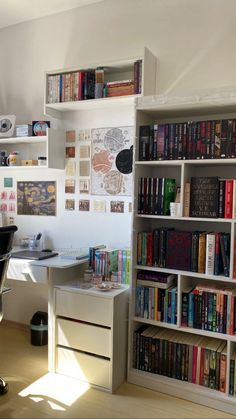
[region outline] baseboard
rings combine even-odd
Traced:
[[[3,319],[1,323],[2,326],[6,326],[11,328],[16,328],[21,330],[30,331],[30,326],[25,324],[19,323],[17,322],[4,319]]]

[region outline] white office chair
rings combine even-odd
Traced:
[[[2,298],[5,292],[10,291],[4,287],[5,280],[10,257],[10,253],[12,246],[14,234],[17,230],[17,227],[13,225],[0,228],[0,323],[3,317],[3,303]],[[0,376],[0,395],[5,394],[8,390],[8,385]]]

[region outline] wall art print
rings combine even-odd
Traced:
[[[126,127],[100,128],[92,129],[91,132],[92,147],[91,164],[91,194],[98,195],[117,195],[130,196],[132,193],[132,172],[133,150],[133,126],[128,126]]]
[[[17,181],[17,215],[33,215],[56,216],[56,181]]]

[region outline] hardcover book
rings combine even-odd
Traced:
[[[190,188],[190,217],[213,218],[218,218],[219,200],[219,177],[191,177]]]
[[[166,249],[166,268],[191,271],[191,252],[192,232],[188,231],[167,230]]]

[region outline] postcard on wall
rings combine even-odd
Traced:
[[[91,193],[97,195],[117,195],[130,196],[132,193],[132,177],[133,141],[133,129],[132,125],[127,127],[105,128],[91,129],[92,148],[91,157]]]
[[[15,191],[11,191],[10,193],[9,191],[9,200],[15,200],[16,199],[16,195]]]
[[[65,202],[65,210],[67,210],[71,211],[75,210],[75,200],[73,199],[66,199]]]
[[[106,212],[106,201],[102,200],[94,200],[93,203],[93,211],[96,212]]]
[[[79,200],[79,211],[89,211],[90,207],[90,201],[88,200]]]
[[[111,212],[124,213],[124,201],[111,201],[110,204],[110,210]]]
[[[89,187],[90,183],[89,179],[82,179],[84,180],[80,180],[79,183],[79,192],[82,194],[88,194],[89,192]]]
[[[2,191],[0,197],[1,200],[7,200],[8,194],[7,196],[7,191]]]
[[[9,203],[8,208],[9,212],[15,212],[16,210],[15,203]]]
[[[75,142],[76,136],[76,131],[74,130],[67,130],[66,133],[66,142]]]
[[[13,187],[13,178],[9,177],[5,177],[4,180],[4,187]]]
[[[65,179],[65,193],[69,193],[74,194],[75,192],[75,179]]]
[[[67,147],[65,148],[65,152],[66,158],[75,158],[75,147],[73,146],[69,147]]]
[[[0,212],[7,212],[7,204],[5,203],[1,203],[0,206]]]
[[[90,145],[80,145],[79,150],[79,155],[80,159],[86,158],[90,158]]]
[[[56,181],[17,181],[17,215],[35,215],[56,216]]]
[[[76,172],[76,162],[73,160],[68,158],[67,160],[66,158],[65,172],[66,176],[75,176]]]
[[[80,161],[79,166],[79,176],[90,176],[90,161]]]

